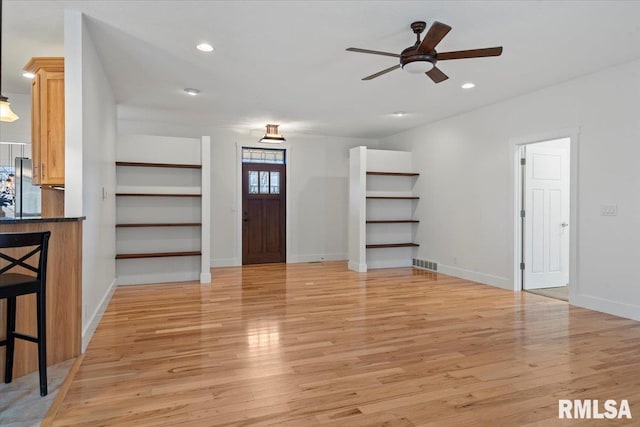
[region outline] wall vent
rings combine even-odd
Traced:
[[[414,267],[434,271],[438,271],[438,263],[434,261],[430,261],[417,259],[414,258],[412,264]]]

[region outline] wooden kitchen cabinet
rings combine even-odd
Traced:
[[[35,74],[32,84],[32,136],[33,184],[47,186],[64,186],[65,168],[65,112],[64,89],[64,58],[52,57],[34,57],[25,65],[24,70]]]

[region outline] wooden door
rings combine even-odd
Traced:
[[[242,190],[243,194],[242,211],[243,230],[242,240],[243,264],[273,263],[286,261],[286,166],[282,164],[243,163],[243,168]]]

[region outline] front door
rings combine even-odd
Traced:
[[[566,286],[569,278],[569,175],[570,158],[569,153],[569,140],[565,139],[527,145],[526,147],[524,208],[525,212],[524,261],[524,290]]]
[[[243,163],[242,192],[243,196],[242,209],[243,216],[242,239],[243,265],[252,264],[286,262],[286,165],[278,164]]]

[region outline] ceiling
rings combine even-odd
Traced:
[[[374,138],[385,136],[616,65],[640,58],[640,1],[567,2],[555,1],[258,1],[34,1],[4,0],[3,27],[2,90],[6,93],[29,93],[31,83],[20,75],[22,67],[32,56],[63,56],[63,10],[78,10],[87,15],[88,28],[119,104],[119,118],[263,131],[265,123],[279,123],[281,132]],[[415,41],[408,24],[415,20],[440,21],[454,27],[437,48],[440,52],[503,45],[502,57],[439,62],[438,66],[451,78],[437,85],[424,75],[415,75],[398,70],[370,81],[361,81],[363,77],[396,64],[395,58],[346,52],[348,46],[399,53]],[[196,43],[209,40],[216,50],[205,55],[195,49]],[[198,97],[187,96],[182,90],[188,86],[202,90]],[[460,85],[468,80],[477,84],[473,90],[462,90]],[[391,115],[397,110],[408,113],[401,118]]]

